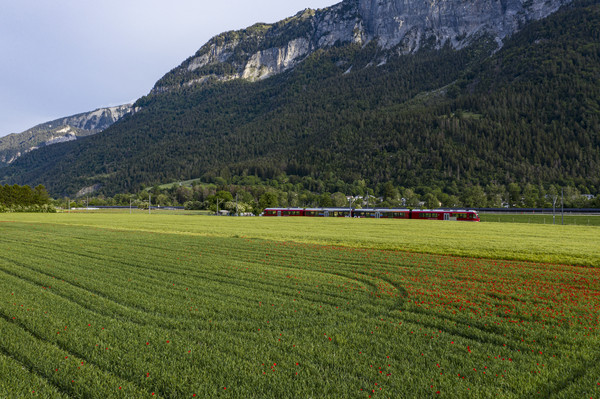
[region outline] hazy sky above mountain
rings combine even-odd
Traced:
[[[56,0],[50,1],[28,0],[0,0],[0,136],[21,132],[39,123],[103,107],[130,102],[148,93],[158,79],[195,52],[213,36],[225,31],[244,28],[258,22],[272,23],[292,15],[305,8],[325,8],[342,0],[240,0],[218,1],[192,0]]]

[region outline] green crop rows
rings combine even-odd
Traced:
[[[598,331],[600,304],[600,268],[488,260],[253,239],[111,230],[84,226],[0,222],[0,397],[59,397],[122,398],[157,397],[183,398],[200,397],[262,398],[435,397],[594,397],[600,395],[600,341]]]

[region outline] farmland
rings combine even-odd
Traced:
[[[439,223],[435,221],[423,221],[379,220],[336,218],[251,218],[188,216],[172,214],[149,214],[141,212],[131,215],[127,211],[119,213],[100,213],[50,214],[42,216],[34,214],[0,214],[0,220],[71,226],[85,226],[104,229],[213,237],[247,237],[278,241],[290,241],[315,244],[416,252],[495,259],[529,260],[539,262],[574,264],[585,266],[600,266],[600,227],[583,225],[544,225],[524,223]]]
[[[600,268],[567,265],[569,258],[583,264],[598,266],[598,227],[423,222],[398,224],[389,233],[390,221],[249,219],[159,215],[0,215],[0,397],[87,397],[98,398],[177,397],[285,398],[302,397],[394,397],[600,397],[600,336],[597,329],[600,310]],[[438,239],[445,249],[440,233],[454,238],[461,253],[447,254],[415,253]],[[541,263],[547,255],[561,262]],[[529,239],[529,250],[519,242]],[[536,263],[522,260],[538,256]]]

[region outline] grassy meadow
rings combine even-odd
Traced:
[[[1,214],[0,224],[0,397],[88,398],[216,398],[297,398],[550,397],[600,397],[600,336],[597,329],[600,310],[600,267],[600,228],[591,226],[551,226],[522,224],[336,219],[251,218],[103,213],[97,214]]]

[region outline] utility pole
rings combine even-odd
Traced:
[[[553,200],[553,226],[555,223],[555,211],[557,199],[558,198],[557,194],[552,196]]]
[[[354,216],[353,207],[352,208],[353,203],[356,199],[357,198],[348,197],[349,207],[348,217],[352,217]]]
[[[561,191],[561,224],[564,225],[564,188],[562,188]]]
[[[151,212],[151,195],[149,192],[149,215]]]

